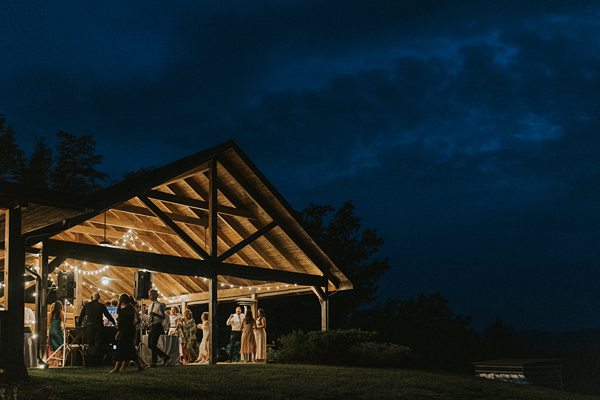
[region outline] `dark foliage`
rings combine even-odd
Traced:
[[[128,171],[123,174],[123,179],[125,180],[133,178],[142,175],[151,171],[152,171],[158,167],[152,166],[149,167],[141,167],[136,170],[132,171]]]
[[[79,137],[63,131],[57,133],[58,140],[56,164],[51,174],[52,186],[54,189],[61,190],[68,192],[89,193],[99,189],[101,186],[98,181],[104,180],[108,177],[106,173],[101,172],[96,169],[97,165],[101,163],[103,157],[95,153],[95,141],[92,136],[86,135]]]
[[[41,188],[48,188],[53,165],[52,150],[43,139],[37,139],[34,150],[26,164],[22,176],[22,182],[29,185]]]
[[[479,339],[477,334],[470,326],[471,321],[469,317],[456,315],[449,309],[447,300],[440,293],[422,295],[415,299],[402,300],[396,299],[388,300],[369,310],[363,310],[356,314],[352,326],[366,326],[380,333],[382,341],[406,345],[422,356],[427,367],[461,371],[470,371],[470,363],[476,358]]]
[[[481,359],[516,358],[526,356],[525,352],[519,342],[517,334],[512,327],[504,323],[500,318],[496,318],[496,320],[488,327],[484,331],[481,337],[481,347],[479,357]]]
[[[314,331],[309,332],[295,331],[280,338],[277,349],[270,354],[273,361],[285,363],[302,363],[340,365],[373,366],[386,367],[398,367],[413,366],[418,363],[419,357],[413,354],[409,348],[394,344],[377,342],[378,333],[356,330],[331,330],[326,332]]]
[[[0,179],[13,182],[20,181],[25,161],[24,154],[16,142],[15,138],[15,134],[13,130],[6,122],[3,116],[0,113]]]
[[[378,258],[377,254],[384,242],[383,238],[373,229],[362,229],[361,220],[354,212],[354,205],[348,201],[337,210],[329,205],[319,205],[311,204],[300,213],[300,218],[308,232],[311,236],[350,280],[354,286],[353,290],[338,293],[330,299],[331,327],[342,327],[347,326],[354,312],[362,306],[371,303],[376,300],[377,285],[378,281],[385,271],[389,269],[389,261],[385,258]]]

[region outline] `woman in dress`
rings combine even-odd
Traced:
[[[116,337],[117,341],[117,351],[115,357],[116,362],[114,368],[108,372],[112,373],[120,371],[124,371],[129,361],[136,363],[138,371],[144,370],[138,361],[138,356],[134,345],[136,331],[136,327],[139,317],[134,307],[131,303],[130,296],[126,294],[122,294],[119,299],[117,313],[118,317],[117,320],[118,332]]]
[[[180,320],[178,327],[180,335],[182,345],[183,355],[183,365],[193,362],[197,357],[195,348],[196,340],[196,324],[192,316],[191,310],[185,309],[183,320]]]
[[[63,327],[64,315],[62,302],[56,301],[53,305],[52,312],[51,310],[50,324],[48,336],[49,338],[49,345],[51,352],[55,351],[64,344]]]
[[[201,316],[202,322],[196,326],[197,328],[202,331],[203,336],[200,344],[198,352],[199,354],[196,360],[197,363],[208,363],[209,359],[210,339],[210,332],[209,313],[204,311]]]
[[[176,306],[172,306],[169,312],[169,319],[170,325],[168,333],[168,335],[174,335],[176,334],[178,322],[181,317],[181,316],[179,312],[179,308]]]
[[[256,323],[256,327],[254,331],[256,342],[256,346],[255,361],[266,362],[267,358],[266,346],[267,342],[266,329],[266,317],[263,309],[258,309],[257,314]]]
[[[246,362],[254,362],[254,355],[256,351],[256,343],[254,333],[255,321],[250,310],[246,312],[246,313],[242,323],[242,328],[241,345],[240,352],[245,363]]]

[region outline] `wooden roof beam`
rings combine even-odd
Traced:
[[[151,190],[146,195],[146,197],[156,200],[189,207],[204,211],[208,211],[208,202],[203,200],[193,199],[168,193],[155,190]],[[222,205],[217,205],[217,213],[222,214],[246,218],[249,219],[257,219],[250,211],[238,208],[230,207]]]
[[[334,284],[337,288],[340,284],[340,279],[328,270],[320,267],[320,257],[315,250],[305,243],[301,235],[286,222],[280,219],[280,227],[283,231],[305,254]],[[243,177],[239,174],[234,166],[225,159],[220,158],[219,161],[223,167],[240,185],[253,200],[263,208],[268,215],[272,216],[277,214],[276,210],[268,204],[258,201],[261,197],[257,190]]]
[[[196,217],[192,217],[180,214],[168,212],[164,212],[166,216],[173,221],[178,222],[205,227],[209,226],[207,217],[201,218],[200,216]],[[113,207],[113,210],[124,212],[132,214],[155,218],[157,217],[152,211],[147,208],[124,203],[117,206]]]
[[[272,221],[238,243],[235,246],[231,247],[219,256],[218,259],[219,261],[223,261],[230,257],[245,247],[253,242],[258,238],[264,235],[272,229],[277,226],[276,222]]]
[[[143,269],[171,274],[190,276],[208,276],[212,272],[210,262],[205,260],[187,258],[116,248],[53,240],[48,240],[45,245],[45,249],[51,255],[86,261],[95,263]],[[326,278],[322,276],[272,269],[226,263],[220,263],[219,268],[219,275],[225,275],[245,279],[278,282],[310,286],[325,286],[327,282]]]
[[[265,288],[269,286],[262,285],[255,287],[262,289],[258,292],[256,292],[257,297],[261,298],[280,295],[306,294],[311,292],[311,288],[303,286],[291,286],[287,288],[282,288],[278,290],[271,286],[269,291]],[[245,289],[234,288],[230,289],[223,289],[219,288],[218,293],[219,302],[226,301],[231,301],[248,295],[249,291]],[[184,302],[193,304],[196,303],[206,303],[208,300],[208,293],[204,292],[202,293],[193,293],[185,295],[176,296],[176,302],[171,303],[173,304]]]
[[[252,235],[243,226],[242,222],[236,218],[226,215],[221,215],[221,220],[243,239]],[[275,270],[276,266],[265,253],[263,246],[259,246],[258,242],[254,241],[249,243],[249,247],[254,251],[256,255],[272,268]],[[208,195],[204,190],[199,183],[192,179],[189,178],[184,180],[188,187],[193,190],[196,194],[202,198],[206,198]],[[224,196],[234,205],[240,204],[236,197],[232,197],[221,183],[218,188]],[[249,265],[253,264],[252,260],[242,252],[235,253],[245,262]],[[231,247],[236,245],[225,235],[218,234],[224,243]],[[248,220],[253,226],[257,227],[258,223],[257,221]],[[221,182],[218,178],[216,182]]]
[[[172,229],[193,251],[201,257],[206,260],[210,258],[210,255],[197,243],[174,222],[161,210],[151,200],[144,196],[139,196],[138,198],[166,225]]]

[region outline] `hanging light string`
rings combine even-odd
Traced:
[[[140,239],[136,232],[130,229],[118,239],[111,244],[116,247],[126,248],[130,248],[138,250],[138,243],[143,250],[155,251],[151,246],[144,241]],[[83,275],[97,275],[102,273],[108,270],[110,266],[106,265],[96,270],[89,270],[79,268],[82,266],[86,266],[88,262],[84,261],[80,265],[75,265],[66,261],[63,263],[73,271],[79,273]]]
[[[119,294],[102,288],[97,287],[86,282],[82,282],[83,285],[87,287],[96,291],[111,295],[117,297],[115,296],[119,296]]]
[[[113,246],[117,247],[156,252],[154,248],[146,242],[140,238],[138,234],[133,229],[128,229],[120,238],[113,242]],[[279,290],[286,289],[292,286],[296,287],[298,284],[285,284],[269,286],[258,286],[236,285],[225,282],[218,282],[218,290],[234,289],[263,291]],[[106,265],[98,269],[94,270],[81,269],[80,266],[86,266],[88,262],[84,261],[80,265],[75,265],[65,261],[64,264],[73,271],[88,276],[98,275],[106,271],[112,267]],[[160,299],[167,302],[172,303],[182,299],[181,295],[166,297],[153,283],[153,289],[157,290]],[[113,296],[117,296],[120,294],[106,289],[101,288],[86,282],[82,282],[85,287]],[[195,276],[195,278],[200,279],[204,282],[208,282],[208,278],[205,277]],[[53,286],[57,285],[49,274],[49,278],[52,282]]]

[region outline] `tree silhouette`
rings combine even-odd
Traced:
[[[24,154],[16,142],[15,138],[15,134],[12,128],[6,122],[3,116],[0,113],[0,179],[8,181],[16,182],[21,180],[23,169],[25,162]]]
[[[81,136],[76,136],[66,132],[61,131],[56,134],[59,140],[59,142],[56,147],[57,152],[56,163],[51,175],[52,187],[55,189],[67,192],[88,193],[98,190],[101,186],[98,181],[107,179],[109,175],[96,169],[97,165],[101,163],[103,157],[95,152],[95,147],[96,143],[92,136],[87,135]]]
[[[378,280],[389,267],[389,260],[376,256],[384,242],[383,238],[379,235],[375,229],[362,229],[361,218],[354,214],[354,205],[349,200],[336,211],[331,205],[319,205],[311,204],[300,213],[300,217],[310,235],[350,280],[354,286],[353,290],[340,292],[331,298],[330,306],[332,327],[342,327],[347,326],[354,312],[360,307],[375,301],[378,287]]]
[[[22,182],[29,185],[41,188],[48,188],[50,184],[50,178],[52,171],[53,164],[52,153],[52,149],[48,146],[43,138],[41,138],[36,141],[33,153],[31,155],[23,171]]]

